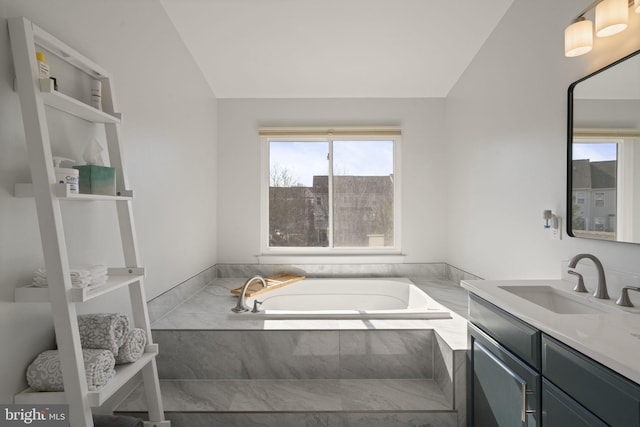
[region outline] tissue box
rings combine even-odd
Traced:
[[[88,194],[111,195],[116,195],[116,185],[115,168],[102,166],[88,165],[84,165],[82,166],[74,166],[72,167],[79,170],[79,189],[80,193]]]

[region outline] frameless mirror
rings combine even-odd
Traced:
[[[568,166],[567,211],[570,216],[567,220],[567,231],[570,236],[640,244],[640,50],[626,57],[573,83],[569,88],[568,119]]]

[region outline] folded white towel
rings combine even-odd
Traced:
[[[88,286],[93,287],[101,286],[107,283],[108,279],[108,277],[106,274],[101,276],[96,277],[92,277],[91,284],[90,282]]]
[[[105,284],[108,278],[107,271],[107,267],[103,265],[97,265],[93,266],[76,266],[70,267],[70,273],[71,283],[73,287],[81,288],[94,285],[97,286]],[[45,268],[39,268],[34,272],[33,285],[39,287],[48,287],[48,280]]]
[[[84,266],[70,266],[70,270],[87,275],[97,276],[107,274],[107,267],[103,265],[88,265]]]
[[[90,285],[92,281],[91,277],[87,277],[85,278],[72,278],[71,281],[72,286],[75,287],[82,288]],[[37,276],[38,277],[34,277],[33,282],[34,285],[40,287],[48,287],[48,279]]]
[[[91,276],[97,276],[107,274],[107,267],[103,265],[96,265],[92,266],[70,266],[70,278],[85,278]],[[46,270],[43,266],[34,272],[34,276],[45,278],[47,277]]]

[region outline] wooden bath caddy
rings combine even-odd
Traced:
[[[262,287],[262,283],[257,280],[250,284],[245,294],[248,297],[250,297],[294,283],[305,279],[305,276],[302,276],[290,274],[282,274],[274,276],[265,279],[268,287]],[[239,295],[242,290],[242,286],[231,290],[231,293]]]

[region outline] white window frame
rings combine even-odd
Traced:
[[[260,128],[261,164],[261,180],[260,184],[261,204],[260,213],[261,253],[258,258],[260,262],[277,263],[326,261],[333,256],[337,256],[330,262],[401,262],[401,175],[401,133],[398,127],[382,127],[368,128]],[[333,248],[333,213],[331,207],[329,218],[329,247],[269,247],[269,201],[270,167],[269,145],[271,141],[313,142],[371,140],[393,141],[394,207],[394,247],[371,247]],[[333,176],[332,144],[329,144],[328,174]],[[333,198],[332,179],[329,178],[329,205],[333,208]]]

